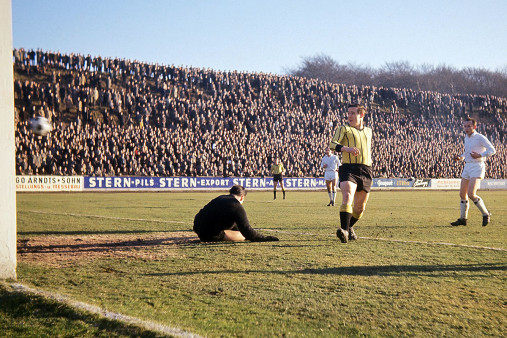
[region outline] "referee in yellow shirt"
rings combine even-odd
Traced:
[[[337,231],[337,237],[344,243],[357,239],[353,226],[362,216],[368,200],[372,179],[372,164],[371,153],[372,129],[364,126],[364,118],[367,110],[362,106],[357,104],[351,104],[348,108],[348,123],[341,126],[337,129],[330,143],[329,148],[338,152],[342,152],[342,164],[339,168],[339,185],[342,195],[342,203],[340,207],[340,227]]]
[[[283,182],[283,174],[285,173],[285,169],[278,156],[275,160],[275,164],[272,165],[271,170],[272,175],[273,173],[274,195],[274,200],[276,200],[277,194],[277,183],[279,183],[281,187],[283,194],[283,198],[284,200],[286,196],[284,187]]]

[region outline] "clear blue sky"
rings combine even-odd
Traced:
[[[388,62],[406,61],[415,66],[424,64],[435,65],[445,64],[456,68],[475,67],[493,70],[507,69],[507,0],[388,0],[384,1],[362,0],[214,0],[12,0],[13,20],[13,44],[15,48],[36,49],[124,58],[134,60],[206,68],[283,74],[287,68],[295,68],[305,56],[328,55],[341,64],[350,63],[377,68]]]

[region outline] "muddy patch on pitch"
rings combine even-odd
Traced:
[[[17,243],[18,253],[18,261],[23,262],[54,266],[66,266],[70,264],[84,263],[89,260],[107,258],[134,258],[152,261],[181,256],[178,249],[182,245],[200,242],[193,232],[173,232],[171,233],[158,233],[146,235],[106,235],[66,236],[41,236],[18,239]]]

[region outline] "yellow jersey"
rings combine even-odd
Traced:
[[[271,173],[275,175],[282,174],[285,172],[285,169],[282,163],[278,163],[280,164],[273,164],[271,168]]]
[[[329,149],[336,150],[338,145],[349,147],[355,147],[359,150],[359,154],[356,156],[346,152],[342,152],[342,164],[362,164],[368,166],[372,165],[371,149],[372,139],[372,130],[368,127],[363,127],[362,129],[358,129],[347,124],[341,126],[336,130],[332,139],[329,145]]]

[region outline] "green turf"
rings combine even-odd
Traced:
[[[1,283],[0,288],[0,337],[7,337],[160,337],[160,334],[137,327],[128,325],[112,320],[105,319],[97,315],[90,314],[84,311],[77,310],[65,304],[40,296],[22,293],[9,287],[6,283]]]
[[[40,263],[18,262],[18,281],[30,286],[59,293],[116,312],[157,322],[210,337],[229,336],[313,336],[326,337],[351,336],[503,336],[507,330],[507,192],[480,191],[481,195],[493,214],[492,223],[487,227],[481,227],[481,214],[471,203],[469,226],[455,228],[448,225],[459,216],[459,193],[430,191],[372,192],[365,215],[357,225],[358,242],[341,244],[335,236],[339,208],[326,207],[328,195],[324,192],[287,192],[287,200],[272,201],[272,192],[249,192],[245,204],[252,225],[266,234],[279,236],[281,242],[203,244],[195,242],[165,246],[168,255],[158,259],[136,258],[102,258],[56,268]],[[17,194],[19,240],[41,236],[83,236],[101,234],[143,234],[180,231],[190,231],[193,217],[200,208],[218,193],[76,193],[72,194]],[[11,317],[4,309],[0,317]]]

